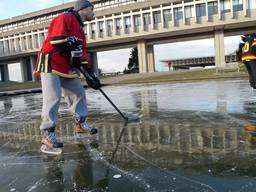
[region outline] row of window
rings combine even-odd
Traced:
[[[209,63],[213,63],[215,62],[215,58],[213,57],[201,57],[203,58],[198,58],[184,59],[174,60],[170,62],[173,64],[187,64],[198,63],[196,64],[202,63],[206,64]],[[226,55],[225,58],[226,62],[232,62],[237,61],[236,55]]]
[[[98,25],[98,30],[101,38],[103,36],[102,33],[103,33],[105,28],[107,29],[107,33],[109,37],[113,33],[111,33],[114,27],[113,22],[115,22],[115,27],[117,31],[117,34],[120,29],[124,28],[125,32],[125,33],[129,33],[129,28],[131,28],[131,19],[133,19],[134,27],[135,29],[143,24],[145,26],[149,25],[153,22],[154,25],[161,23],[163,18],[164,23],[168,23],[169,22],[173,20],[171,19],[178,20],[183,19],[183,11],[181,7],[177,7],[179,8],[174,8],[172,13],[172,9],[167,9],[163,10],[163,17],[161,17],[161,11],[154,11],[151,17],[151,13],[143,13],[142,16],[143,17],[141,20],[141,14],[130,16],[128,16],[124,17],[123,24],[121,18],[112,19],[106,21],[106,26],[104,26],[104,22],[99,20]],[[185,6],[184,9],[184,15],[186,19],[194,17],[194,10],[196,7],[196,17],[206,16],[206,5],[204,4],[196,4],[196,6]],[[217,2],[211,2],[207,4],[208,8],[208,15],[210,16],[218,13],[218,6]],[[96,27],[96,23],[86,24],[85,31],[87,31],[93,37],[91,38],[95,38]],[[243,9],[243,5],[239,4],[243,0],[233,0],[234,4],[233,5],[233,10],[235,11],[239,11]],[[221,13],[225,13],[229,11],[231,10],[225,10],[221,9]],[[173,18],[172,16],[173,13]],[[153,17],[152,19],[150,18]]]
[[[54,17],[58,15],[57,13],[46,16],[35,18],[25,21],[11,24],[0,27],[0,32],[4,32],[21,28],[51,21]],[[202,3],[200,4],[184,6],[184,14],[185,18],[197,17],[206,16],[206,3]],[[220,0],[220,12],[223,13],[230,12],[232,7],[234,12],[238,11],[243,10],[243,0],[233,0],[233,4],[231,6],[230,0]],[[97,11],[97,7],[105,8],[111,5],[122,5],[139,2],[144,0],[109,0],[111,1],[100,2],[94,5]],[[218,13],[218,3],[219,2],[216,1],[207,3],[208,9],[208,15],[213,15]],[[183,11],[182,7],[173,8],[174,20],[178,20],[183,18]],[[172,10],[164,10],[163,15],[164,13],[164,23],[172,20]],[[246,0],[246,5],[247,5],[246,9],[256,8],[256,0]],[[161,21],[160,12],[154,13],[154,23],[160,23]],[[144,24],[146,25],[150,24],[151,20],[149,15],[144,14]],[[141,22],[136,20],[135,16],[135,24]],[[193,10],[196,9],[196,12]],[[193,14],[196,13],[196,15]]]
[[[18,29],[31,26],[38,24],[47,23],[45,22],[50,22],[53,18],[57,16],[59,14],[55,13],[57,14],[52,14],[47,16],[35,18],[28,20],[20,22],[14,23],[13,23],[6,25],[0,27],[0,32],[5,32]]]
[[[103,10],[111,8],[116,7],[123,5],[125,5],[135,3],[142,2],[146,0],[108,0],[110,1],[106,1],[100,2],[94,5],[94,7],[96,11]]]
[[[41,17],[35,18],[21,22],[14,23],[10,24],[0,27],[0,32],[5,32],[25,27],[43,23],[51,21],[54,17],[55,17],[60,13],[57,13],[53,14]],[[94,6],[96,11],[106,9],[113,7],[129,4],[134,3],[145,1],[146,0],[109,0],[111,1],[100,2],[95,4]]]
[[[22,37],[16,38],[17,39],[12,39],[1,41],[0,42],[0,53],[5,53],[18,52],[22,50],[26,50],[30,49],[39,48],[42,44],[45,38],[45,37],[44,33],[40,34],[41,35],[35,34],[34,37],[34,41],[32,41],[32,36],[30,35]]]

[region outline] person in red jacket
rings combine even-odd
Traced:
[[[89,0],[77,0],[73,9],[71,9],[59,15],[53,19],[48,28],[48,34],[38,55],[37,64],[34,70],[35,75],[40,76],[41,78],[43,97],[42,120],[40,127],[43,133],[42,144],[41,151],[48,153],[61,153],[63,144],[58,141],[56,136],[55,127],[57,123],[58,109],[59,109],[62,93],[67,103],[69,108],[76,115],[76,120],[75,133],[83,133],[88,132],[91,134],[97,134],[97,129],[91,127],[87,124],[86,119],[88,115],[85,92],[78,77],[80,74],[79,67],[85,69],[91,78],[86,78],[88,85],[97,90],[101,85],[99,80],[95,75],[90,65],[86,51],[86,41],[85,34],[83,30],[84,25],[83,21],[90,21],[94,18],[93,5]]]

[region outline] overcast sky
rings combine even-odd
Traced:
[[[210,56],[214,56],[214,43],[213,39],[208,39],[204,40],[201,40],[160,45],[154,46],[156,69],[159,71],[164,71],[169,69],[159,60],[171,59],[186,58],[191,57]],[[27,0],[23,1],[19,0],[0,0],[0,20],[24,14],[54,6],[62,4],[63,0]],[[131,49],[124,49],[120,50],[102,52],[98,53],[98,64],[101,69],[106,72],[115,71],[123,71],[126,66],[127,68],[128,60],[130,53]],[[225,38],[225,54],[230,54],[228,53],[234,52],[238,45],[239,41],[239,37],[238,36],[232,37]],[[15,79],[13,75],[13,71],[21,69],[16,65],[9,65],[11,80],[14,80],[20,77],[16,76]],[[65,3],[70,2],[75,0],[64,0],[64,4]]]

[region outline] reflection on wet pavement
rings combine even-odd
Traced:
[[[39,129],[42,98],[40,94],[4,98],[0,98],[0,191],[121,191],[125,192],[136,191],[224,191],[255,191],[256,179],[256,167],[255,163],[256,155],[255,134],[242,129],[243,125],[247,123],[255,124],[256,98],[256,92],[249,88],[247,81],[214,81],[206,82],[179,84],[145,85],[138,85],[115,87],[104,87],[105,91],[118,107],[127,115],[139,116],[142,120],[138,123],[125,124],[118,114],[99,92],[88,90],[87,99],[89,103],[90,123],[99,129],[99,133],[96,138],[88,136],[78,137],[73,133],[73,119],[64,102],[61,105],[58,128],[58,135],[64,143],[63,155],[57,156],[48,156],[40,153],[40,133]]]

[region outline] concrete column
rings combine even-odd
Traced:
[[[27,72],[28,68],[27,70],[26,59],[25,58],[21,58],[20,60],[20,64],[21,72],[22,82],[24,82],[28,80]]]
[[[99,33],[100,35],[99,30],[99,20],[98,22],[97,18],[95,18],[95,39],[99,38]]]
[[[208,7],[208,1],[207,0],[205,1],[206,9],[206,16],[208,22],[209,20]]]
[[[194,11],[193,9],[195,18],[195,23],[197,23],[197,19],[196,8],[196,4],[195,0],[193,1]]]
[[[17,36],[14,40],[14,48],[15,52],[19,52],[20,50],[19,49],[19,45],[18,38]]]
[[[146,45],[146,41],[145,40],[141,40],[137,42],[138,55],[139,65],[139,72],[142,73],[149,72],[153,72],[155,71],[154,56],[154,52],[153,45]]]
[[[93,69],[93,70],[97,77],[99,74],[98,67],[97,52],[90,52],[89,54],[89,58],[91,62]]]
[[[43,33],[39,32],[37,37],[38,47],[41,47],[43,42]]]
[[[171,8],[172,6],[171,10],[172,14],[172,26],[175,26],[174,14],[174,10],[173,3],[171,3]]]
[[[107,38],[108,36],[108,29],[106,16],[104,16],[104,31],[103,29],[104,33],[104,38]]]
[[[152,30],[154,30],[154,23],[153,14],[153,10],[151,6],[150,9],[150,17],[151,25],[150,23],[151,29]]]
[[[5,54],[8,53],[8,45],[6,44],[8,44],[7,40],[4,40],[3,42],[4,52]]]
[[[164,20],[163,7],[164,6],[160,5],[160,9],[161,21],[161,26],[163,29],[165,25],[164,24]]]
[[[4,42],[2,41],[0,41],[0,55],[3,55],[4,53]]]
[[[25,40],[26,46],[26,50],[30,49],[29,42],[29,38],[27,34],[26,33]]]
[[[146,46],[146,42],[145,40],[141,40],[137,42],[138,55],[139,65],[139,72],[142,73],[146,73],[148,70],[147,65],[147,61]]]
[[[12,53],[12,48],[11,41],[12,40],[8,39],[8,43],[9,51],[7,52]]]
[[[112,16],[113,20],[112,18],[113,26],[113,35],[116,35],[117,34],[116,27],[116,23],[115,18],[113,13]]]
[[[32,73],[33,68],[32,67],[31,60],[33,61],[33,59],[31,59],[29,57],[27,58],[21,58],[20,61],[21,70],[22,82],[29,81],[33,80]]]
[[[184,1],[182,1],[182,11],[183,19],[182,17],[183,21],[184,26],[186,24],[185,15],[185,10]]]
[[[25,39],[26,41],[25,37],[21,37],[20,41],[21,45],[21,51],[25,51],[26,50],[26,46]]]
[[[31,71],[30,69],[31,76],[31,80],[33,81],[37,81],[37,78],[33,75],[33,71],[35,67],[36,63],[36,56],[30,56],[30,67]]]
[[[134,14],[133,16],[132,11],[130,11],[131,17],[130,15],[131,23],[131,32],[133,33],[135,30],[135,28],[134,25],[135,27],[134,22]]]
[[[140,14],[141,24],[140,28],[141,26],[141,30],[139,31],[144,31],[144,26],[143,17],[143,13],[141,8],[140,10]]]
[[[126,34],[125,33],[125,22],[123,12],[121,12],[121,19],[120,23],[122,24],[120,24],[121,28],[120,31],[120,35]]]
[[[9,82],[10,81],[9,76],[8,65],[7,64],[5,65],[0,65],[1,79],[2,82]]]
[[[217,68],[225,67],[225,60],[224,43],[224,32],[221,28],[220,30],[215,30],[214,35],[214,39],[215,55],[215,64]]]
[[[221,18],[221,13],[220,0],[218,0],[218,16],[220,20]]]
[[[13,53],[15,49],[14,48],[14,40],[13,39],[9,39],[9,40],[10,53]]]
[[[243,1],[243,12],[245,17],[247,14],[247,5],[246,7],[247,3],[246,2],[248,1],[244,0]]]
[[[36,47],[35,38],[35,34],[31,34],[31,49],[35,49]]]
[[[155,72],[154,56],[154,46],[152,45],[148,45],[147,48],[147,58],[148,68],[148,72]]]
[[[233,7],[233,0],[230,0],[230,6],[231,14],[231,18],[235,17],[234,16]]]

